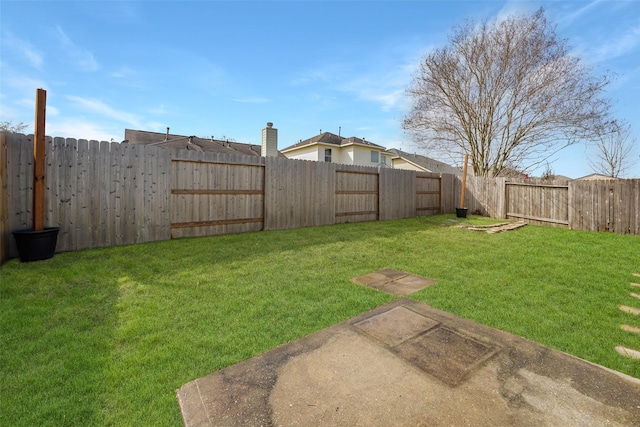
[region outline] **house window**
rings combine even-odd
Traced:
[[[332,149],[325,149],[324,152],[324,161],[327,162],[331,162]]]
[[[371,151],[371,162],[377,164],[379,161],[379,152],[377,151]]]
[[[386,156],[382,156],[381,159],[381,163],[385,165],[387,164],[387,158]]]

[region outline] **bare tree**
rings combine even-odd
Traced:
[[[556,177],[556,175],[551,166],[547,161],[545,168],[545,169],[541,177],[542,180],[549,181],[553,181]]]
[[[605,132],[592,141],[591,144],[593,154],[587,159],[594,172],[614,178],[617,178],[623,175],[632,161],[631,154],[637,140],[637,136],[634,136],[630,125],[625,123],[621,124],[616,123],[609,132]]]
[[[19,133],[25,130],[28,126],[28,125],[21,122],[17,124],[13,124],[13,122],[11,121],[0,121],[0,131],[6,131],[10,132]]]
[[[541,164],[563,148],[580,140],[591,137],[606,124],[610,106],[609,101],[601,97],[603,90],[610,80],[608,76],[592,77],[590,69],[569,53],[567,42],[556,37],[555,27],[547,23],[544,10],[540,9],[532,16],[511,16],[504,20],[487,21],[479,25],[469,22],[453,30],[448,46],[434,51],[426,56],[407,91],[412,100],[412,109],[404,119],[404,128],[425,148],[459,158],[465,153],[469,154],[475,176],[497,176],[505,167],[526,171]]]

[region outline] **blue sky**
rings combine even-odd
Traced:
[[[568,39],[573,51],[598,73],[609,71],[617,76],[606,93],[614,102],[615,117],[631,122],[636,135],[640,133],[640,1],[355,1],[236,1],[232,2],[212,1],[109,1],[0,1],[0,120],[29,123],[28,133],[32,131],[36,87],[47,89],[47,135],[103,140],[123,140],[125,128],[164,132],[169,125],[175,134],[234,138],[240,142],[260,144],[261,130],[269,120],[279,131],[279,149],[325,131],[360,137],[384,146],[429,155],[411,142],[401,129],[401,119],[410,106],[405,91],[421,59],[432,49],[446,45],[452,27],[468,19],[485,20],[515,12],[532,13],[542,5],[560,37]],[[551,165],[554,173],[577,177],[592,173],[582,144],[560,153]],[[627,175],[640,177],[640,150],[636,147],[636,161]]]

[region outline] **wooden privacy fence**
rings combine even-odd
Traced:
[[[336,223],[370,221],[379,219],[379,174],[376,170],[369,171],[337,170],[335,195],[336,211],[335,213]]]
[[[387,220],[454,211],[444,193],[453,193],[455,177],[436,174],[420,174],[416,172],[284,159],[226,155],[126,144],[58,138],[46,138],[45,201],[45,226],[60,226],[56,252],[164,240],[177,237],[213,235],[262,230],[273,230],[373,220]],[[32,136],[2,132],[0,139],[0,261],[18,255],[10,231],[30,227],[32,211],[30,196],[33,179]]]
[[[171,160],[171,197],[170,201],[171,223],[171,237],[180,237],[235,233],[261,230],[264,226],[264,165],[260,164],[237,163],[218,161],[192,160],[184,158]],[[185,152],[186,156],[197,152]]]
[[[473,177],[468,179],[466,196],[470,213],[477,213],[497,218],[507,218],[521,220],[531,224],[557,226],[577,230],[614,232],[620,234],[629,234],[640,235],[640,179],[621,179],[601,180],[545,181],[538,179],[518,179]],[[459,183],[456,187],[456,194],[460,193]]]
[[[568,211],[569,211],[568,200],[569,184],[544,184],[528,183],[507,181],[505,184],[506,217],[522,220],[527,220],[533,223],[538,223],[569,226],[569,222]]]
[[[45,226],[60,226],[56,252],[164,240],[174,237],[201,236],[263,230],[274,230],[373,220],[387,220],[432,214],[453,212],[461,191],[460,179],[454,175],[422,173],[386,168],[375,168],[275,158],[224,155],[137,145],[47,137],[45,147]],[[536,224],[560,226],[575,229],[640,235],[640,179],[558,182],[470,177],[467,181],[466,199],[469,212],[497,218],[513,218]],[[18,255],[10,231],[30,227],[32,215],[33,159],[33,136],[1,132],[0,137],[0,262]]]
[[[640,179],[583,181],[573,181],[569,183],[569,220],[571,229],[577,229],[595,231],[607,231],[622,234],[631,234],[640,235]]]

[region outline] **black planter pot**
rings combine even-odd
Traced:
[[[35,231],[31,229],[18,230],[11,232],[14,236],[21,261],[26,262],[42,260],[51,258],[54,254],[59,230],[59,227],[47,227],[41,231]]]
[[[468,209],[466,208],[456,208],[456,216],[459,218],[466,218]]]

